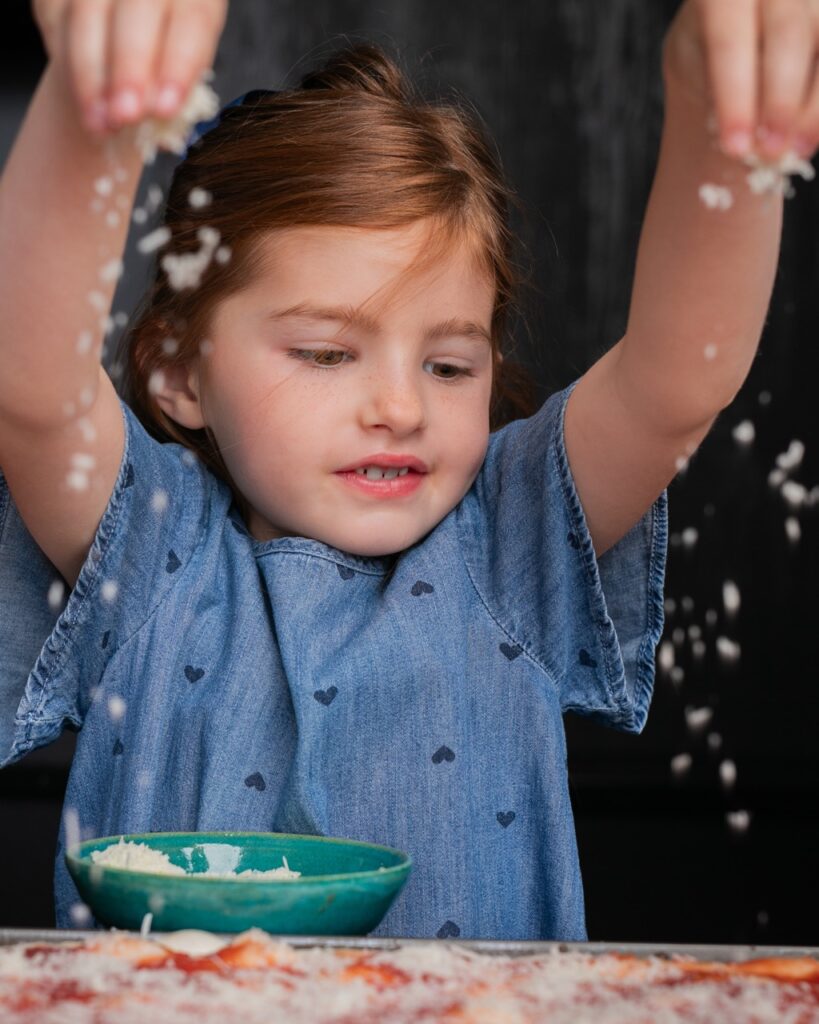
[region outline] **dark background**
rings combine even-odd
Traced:
[[[776,287],[759,355],[738,398],[721,417],[687,470],[670,487],[671,541],[668,566],[666,639],[675,647],[677,673],[659,672],[652,712],[642,737],[624,736],[573,717],[567,720],[572,790],[586,891],[589,935],[592,940],[819,944],[817,882],[819,770],[816,641],[819,630],[816,509],[791,510],[767,479],[777,457],[797,437],[807,446],[803,463],[791,476],[810,488],[819,481],[819,427],[816,422],[819,186],[800,182],[787,206],[783,250]],[[216,63],[216,87],[224,103],[250,87],[290,85],[298,71],[348,38],[371,38],[395,49],[425,92],[454,87],[476,106],[498,144],[508,176],[527,208],[517,225],[528,251],[533,284],[518,353],[537,378],[542,397],[573,380],[624,333],[641,219],[654,169],[662,117],[660,43],[678,3],[673,0],[448,0],[381,1],[235,0]],[[0,926],[53,925],[51,883],[56,830],[72,744],[71,736],[0,774]],[[24,1],[5,0],[0,48],[0,159],[4,159],[45,59]],[[147,262],[132,251],[113,309],[131,311],[146,278]],[[722,606],[722,584],[728,578],[741,588],[741,611],[731,619]],[[685,708],[713,708],[712,722],[699,733],[687,728]],[[717,654],[716,639],[723,635],[741,644],[740,661],[725,665]],[[757,428],[751,447],[738,446],[731,429],[748,418]],[[719,763],[727,757],[737,765],[737,783],[729,790],[720,783]],[[725,815],[739,809],[750,811],[749,829],[733,831]],[[162,157],[143,182],[166,180],[173,160]],[[801,522],[801,541],[789,542],[783,525],[787,514]],[[693,756],[690,770],[678,778],[670,760],[682,752]],[[682,543],[683,530],[699,531],[693,547]],[[704,654],[695,657],[691,641],[704,641]]]

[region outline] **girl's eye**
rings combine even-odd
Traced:
[[[443,381],[454,381],[464,377],[474,376],[474,372],[470,369],[451,364],[431,362],[425,365],[430,365],[446,372],[445,374],[436,378]]]
[[[343,360],[336,360],[335,357],[344,357],[349,354],[335,350],[301,350],[295,349],[288,352],[290,356],[310,364],[315,368],[321,369],[328,368],[333,368],[342,364]]]

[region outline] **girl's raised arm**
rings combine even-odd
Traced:
[[[225,16],[227,0],[38,0],[34,10],[50,58],[0,180],[0,367],[0,466],[26,527],[51,561],[73,587],[113,489],[125,442],[117,393],[99,362],[106,321],[117,278],[142,163],[130,127],[149,116],[172,117],[202,72],[210,66]],[[110,217],[93,211],[104,196]]]
[[[671,25],[664,46],[665,120],[656,174],[641,233],[626,334],[581,379],[567,403],[565,431],[569,459],[598,556],[616,543],[635,524],[699,446],[719,413],[733,401],[749,370],[761,336],[777,267],[782,219],[782,194],[760,195],[751,186],[743,160],[762,163],[766,177],[779,165],[801,168],[802,176],[813,176],[806,162],[819,146],[819,0],[685,0]],[[721,193],[726,205],[716,210],[702,200],[704,187]],[[708,130],[712,116],[719,133],[719,147]]]

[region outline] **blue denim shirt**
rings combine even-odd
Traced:
[[[300,536],[258,542],[247,534],[228,489],[182,446],[156,443],[123,404],[127,442],[116,485],[77,583],[60,615],[49,611],[46,594],[56,574],[25,530],[4,485],[0,493],[0,764],[56,739],[66,724],[80,730],[64,804],[79,814],[82,837],[165,830],[256,830],[341,836],[394,846],[411,853],[415,869],[375,935],[395,936],[581,940],[585,938],[583,894],[568,787],[563,713],[572,710],[634,733],[645,724],[653,684],[655,647],[662,629],[667,510],[665,493],[621,542],[596,560],[563,445],[563,415],[570,388],[551,397],[537,414],[492,434],[484,464],[467,496],[428,535],[395,557],[359,557]],[[55,879],[57,926],[69,926],[77,894],[63,864],[64,829],[60,832]]]

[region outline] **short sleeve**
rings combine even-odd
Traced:
[[[506,634],[541,667],[558,691],[562,709],[595,717],[624,731],[640,732],[645,724],[654,684],[655,650],[663,628],[663,589],[667,548],[667,496],[665,491],[621,540],[597,559],[565,451],[563,428],[566,403],[575,384],[550,397],[533,417],[513,422],[491,436],[485,463],[458,512],[460,537],[470,577],[488,611]]]
[[[59,587],[61,577],[29,534],[14,504],[4,477],[0,474],[0,765],[8,757],[14,738],[14,719],[24,692],[29,673],[58,617],[51,605],[58,603],[63,588]],[[56,591],[51,590],[53,584],[58,584]]]
[[[66,724],[80,729],[95,689],[111,656],[147,622],[173,589],[185,585],[186,569],[202,541],[215,505],[228,505],[225,490],[192,453],[180,445],[160,443],[151,437],[124,403],[120,403],[125,425],[125,446],[116,482],[79,577],[60,615],[48,614],[47,589],[58,575],[26,530],[6,491],[7,519],[0,546],[0,582],[4,610],[0,619],[0,638],[17,631],[17,646],[0,648],[0,712],[5,720],[0,729],[0,765],[13,762],[32,750],[57,738]],[[22,595],[19,610],[8,613],[12,595]],[[31,557],[34,570],[28,578],[27,558]],[[11,727],[12,705],[19,698]]]

